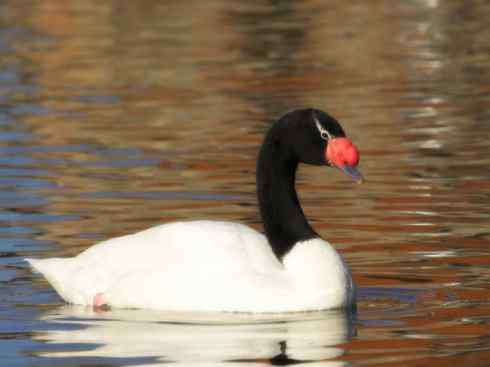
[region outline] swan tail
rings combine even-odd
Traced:
[[[72,258],[59,258],[39,259],[25,258],[24,260],[30,265],[34,272],[42,274],[50,284],[56,291],[66,302],[75,303],[71,296],[71,292],[67,289],[74,270]]]

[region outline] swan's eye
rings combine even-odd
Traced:
[[[326,141],[327,141],[330,139],[332,139],[332,135],[322,126],[314,114],[313,117],[317,129],[320,134],[321,138]]]

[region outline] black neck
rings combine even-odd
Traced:
[[[273,128],[267,136],[260,152],[257,167],[257,189],[260,211],[266,235],[274,253],[280,259],[292,249],[296,242],[318,237],[308,222],[299,203],[295,187],[295,177],[298,161],[289,147],[281,142]]]

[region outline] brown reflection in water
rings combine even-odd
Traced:
[[[41,223],[43,237],[60,245],[55,254],[76,254],[97,239],[126,233],[171,220],[209,218],[243,221],[260,229],[255,206],[255,156],[263,134],[271,122],[287,110],[308,104],[324,108],[340,119],[362,152],[361,165],[367,184],[355,187],[337,171],[301,166],[298,185],[303,205],[315,228],[345,253],[361,288],[382,287],[394,290],[390,299],[366,299],[360,311],[402,309],[401,314],[361,314],[370,321],[397,321],[397,325],[362,327],[359,337],[349,344],[346,359],[358,364],[388,365],[419,358],[413,365],[480,362],[464,354],[488,340],[489,229],[490,185],[487,127],[490,85],[487,20],[490,8],[484,1],[344,2],[211,2],[91,2],[71,0],[59,3],[39,1],[11,2],[10,20],[48,37],[43,40],[15,44],[24,79],[40,87],[35,97],[16,94],[12,103],[29,102],[49,109],[49,114],[22,116],[22,121],[37,137],[33,144],[50,147],[84,145],[93,148],[67,152],[34,152],[33,158],[56,158],[66,163],[40,165],[49,171],[59,190],[43,191],[50,201],[42,209],[49,213],[79,214],[82,219],[61,223]],[[217,199],[147,198],[127,193],[221,194]],[[116,163],[128,157],[108,154],[116,148],[134,150],[135,163],[120,167]],[[407,289],[421,291],[411,303],[402,299]],[[486,351],[473,354],[485,360]],[[461,355],[446,357],[451,350]]]
[[[161,163],[122,170],[118,167],[90,165],[101,159],[91,153],[73,152],[56,156],[84,163],[53,167],[57,184],[67,190],[52,202],[50,209],[56,212],[75,212],[85,208],[89,216],[83,221],[50,228],[50,232],[65,231],[68,236],[100,223],[94,210],[111,214],[111,225],[102,231],[110,235],[139,227],[141,221],[149,224],[196,215],[257,221],[254,206],[254,160],[263,130],[285,110],[302,105],[324,106],[340,119],[363,153],[362,167],[368,180],[364,188],[352,188],[339,174],[313,168],[301,168],[299,188],[306,210],[321,231],[329,232],[331,241],[349,244],[351,253],[357,253],[356,244],[373,249],[380,243],[393,243],[393,251],[402,254],[433,245],[436,250],[442,237],[474,234],[484,225],[487,196],[474,193],[489,185],[481,170],[489,161],[481,152],[487,145],[477,121],[486,102],[485,78],[475,78],[475,67],[486,70],[478,53],[483,37],[482,31],[468,47],[464,35],[452,42],[459,29],[451,20],[456,17],[471,20],[480,10],[475,4],[460,14],[461,6],[448,6],[436,11],[430,3],[413,6],[399,4],[388,7],[382,2],[345,6],[338,4],[263,3],[232,8],[226,2],[214,2],[212,6],[200,6],[194,3],[164,5],[150,1],[127,4],[69,1],[60,6],[47,2],[32,2],[18,8],[12,17],[53,38],[46,53],[29,46],[19,47],[19,57],[31,60],[29,71],[34,73],[41,88],[36,102],[58,113],[24,119],[45,145],[89,144],[102,147],[140,148],[142,156],[156,159]],[[102,198],[92,204],[76,197],[82,192],[135,191],[150,190],[244,193],[250,206],[206,202],[204,212],[199,204],[180,201],[169,204],[165,202],[146,203],[143,211],[137,198],[112,201]],[[469,69],[464,50],[470,48],[475,65]],[[115,97],[104,104],[88,101],[109,96]],[[464,98],[468,90],[476,90],[476,98]],[[474,216],[465,216],[466,205],[471,205]],[[459,205],[452,202],[455,196],[465,198]]]

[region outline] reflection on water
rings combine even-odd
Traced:
[[[486,365],[489,358],[490,170],[488,123],[490,117],[489,6],[485,1],[335,2],[254,1],[168,2],[145,0],[134,2],[72,0],[61,2],[4,0],[0,6],[0,357],[9,366],[40,365],[126,365],[159,364],[172,361],[275,364],[303,361],[355,366]],[[158,315],[135,311],[94,314],[90,310],[65,307],[43,279],[27,270],[21,258],[74,255],[101,239],[129,233],[172,220],[204,218],[234,220],[261,229],[255,203],[255,156],[263,134],[272,121],[291,108],[315,105],[336,115],[360,149],[366,184],[353,186],[340,174],[315,167],[300,167],[298,186],[303,207],[317,231],[338,247],[351,266],[361,292],[357,319],[334,313],[292,315],[286,320],[251,320],[243,315],[220,315],[219,320],[198,320],[189,326],[189,315]]]
[[[240,362],[259,364],[283,364],[332,359],[343,355],[344,351],[339,345],[349,340],[353,330],[351,316],[339,311],[303,314],[258,316],[242,314],[173,314],[143,311],[128,311],[118,310],[107,313],[96,313],[89,309],[68,306],[47,313],[42,319],[55,327],[51,330],[45,332],[39,337],[50,345],[40,354],[46,358],[64,357],[81,364],[89,361],[102,363],[105,359],[120,358],[135,364],[167,362],[184,363],[202,363],[217,362],[221,364]],[[326,366],[341,366],[346,364],[334,361],[325,363]]]

